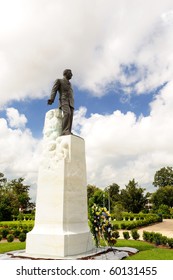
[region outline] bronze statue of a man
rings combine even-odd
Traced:
[[[50,105],[53,103],[57,93],[58,90],[59,94],[59,108],[63,111],[62,126],[62,135],[68,135],[73,133],[71,133],[73,117],[74,107],[74,103],[73,90],[69,81],[72,77],[73,75],[71,70],[70,69],[66,69],[63,73],[63,79],[57,79],[54,84],[51,92],[50,99],[48,99],[48,105]]]

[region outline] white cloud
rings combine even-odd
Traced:
[[[74,73],[74,82],[78,87],[88,89],[96,95],[104,95],[109,84],[117,79],[122,80],[125,84],[129,83],[128,77],[125,78],[120,66],[124,64],[135,63],[140,71],[134,76],[141,79],[135,88],[139,92],[150,89],[166,80],[172,79],[172,47],[173,42],[172,27],[172,13],[173,9],[172,0],[159,1],[123,0],[125,1],[103,0],[87,1],[73,0],[69,1],[65,0],[37,0],[15,0],[0,0],[0,69],[1,73],[0,88],[0,99],[1,105],[13,99],[19,100],[29,96],[33,98],[49,95],[48,90],[57,75],[62,75],[63,68],[70,67]]]
[[[173,105],[173,97],[172,93],[173,87],[173,83],[169,83],[160,93],[154,101],[150,104],[151,108],[150,116],[141,116],[138,120],[133,112],[129,112],[125,115],[119,111],[115,111],[110,115],[105,115],[94,114],[88,118],[84,117],[85,111],[83,107],[76,114],[75,124],[74,128],[79,128],[81,123],[80,135],[85,138],[86,144],[87,165],[88,173],[88,181],[101,187],[105,187],[114,182],[119,183],[122,188],[127,184],[130,179],[135,178],[141,185],[146,187],[151,190],[155,172],[165,166],[172,166],[173,150],[173,132],[172,125],[173,113],[172,109]]]
[[[27,119],[24,114],[19,114],[18,110],[14,108],[7,108],[6,112],[7,116],[7,119],[10,127],[15,128],[24,128],[27,122]]]
[[[41,146],[41,142],[34,138],[30,130],[22,126],[22,129],[20,129],[21,125],[21,119],[19,118],[20,114],[17,110],[13,108],[7,109],[8,118],[10,117],[10,126],[9,128],[8,123],[5,118],[0,118],[0,145],[1,149],[0,164],[0,171],[3,172],[6,177],[9,178],[15,179],[19,177],[24,177],[28,183],[32,185],[31,193],[35,197],[36,188],[33,188],[36,183],[40,157]],[[24,116],[21,117],[24,121],[26,121]],[[17,116],[17,119],[14,118],[14,115]],[[19,125],[16,127],[17,123]]]

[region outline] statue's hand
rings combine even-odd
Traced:
[[[50,99],[48,99],[47,104],[50,105],[54,102]]]

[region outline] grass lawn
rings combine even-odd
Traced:
[[[138,253],[131,256],[125,259],[126,260],[173,260],[173,249],[165,248],[160,248],[148,243],[143,241],[127,240],[117,240],[117,243],[114,245],[117,247],[132,247],[138,249],[139,251]]]
[[[12,243],[4,242],[5,243],[0,242],[0,254],[5,253],[10,251],[21,250],[25,249],[26,243],[27,242],[10,242]]]

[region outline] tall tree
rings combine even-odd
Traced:
[[[164,186],[162,189],[162,187],[157,190],[157,191],[152,194],[151,201],[154,205],[155,208],[159,208],[161,204],[166,205],[170,207],[173,207],[173,186]]]
[[[90,198],[88,204],[89,208],[90,208],[95,204],[99,206],[100,207],[104,207],[108,208],[108,198],[106,193],[102,190],[98,188],[97,188],[94,193]]]
[[[164,167],[162,168],[155,173],[153,185],[156,187],[162,187],[169,186],[173,186],[173,168],[171,167]]]
[[[105,193],[107,193],[108,200],[109,200],[110,208],[111,212],[113,210],[116,203],[117,202],[119,201],[120,197],[120,186],[118,184],[114,183],[105,188]]]
[[[98,189],[99,191],[99,188],[94,185],[92,185],[88,184],[87,187],[87,194],[88,202],[89,200],[94,194]]]
[[[30,186],[24,184],[24,178],[19,178],[17,179],[13,179],[9,184],[13,192],[17,197],[19,205],[19,208],[23,209],[27,209],[25,208],[29,207],[30,203],[29,190]]]
[[[19,212],[19,208],[23,209],[24,210],[31,206],[33,209],[34,205],[35,204],[31,203],[30,204],[29,190],[29,186],[24,184],[24,179],[22,178],[16,179],[9,181],[4,177],[3,173],[0,173],[0,220],[11,220],[13,216],[13,215],[17,215]]]
[[[126,188],[121,190],[120,199],[120,201],[124,207],[128,212],[138,213],[142,210],[143,210],[145,206],[147,201],[148,193],[145,196],[144,193],[145,189],[142,188],[138,186],[138,184],[134,179],[129,181],[128,185],[126,185]]]

